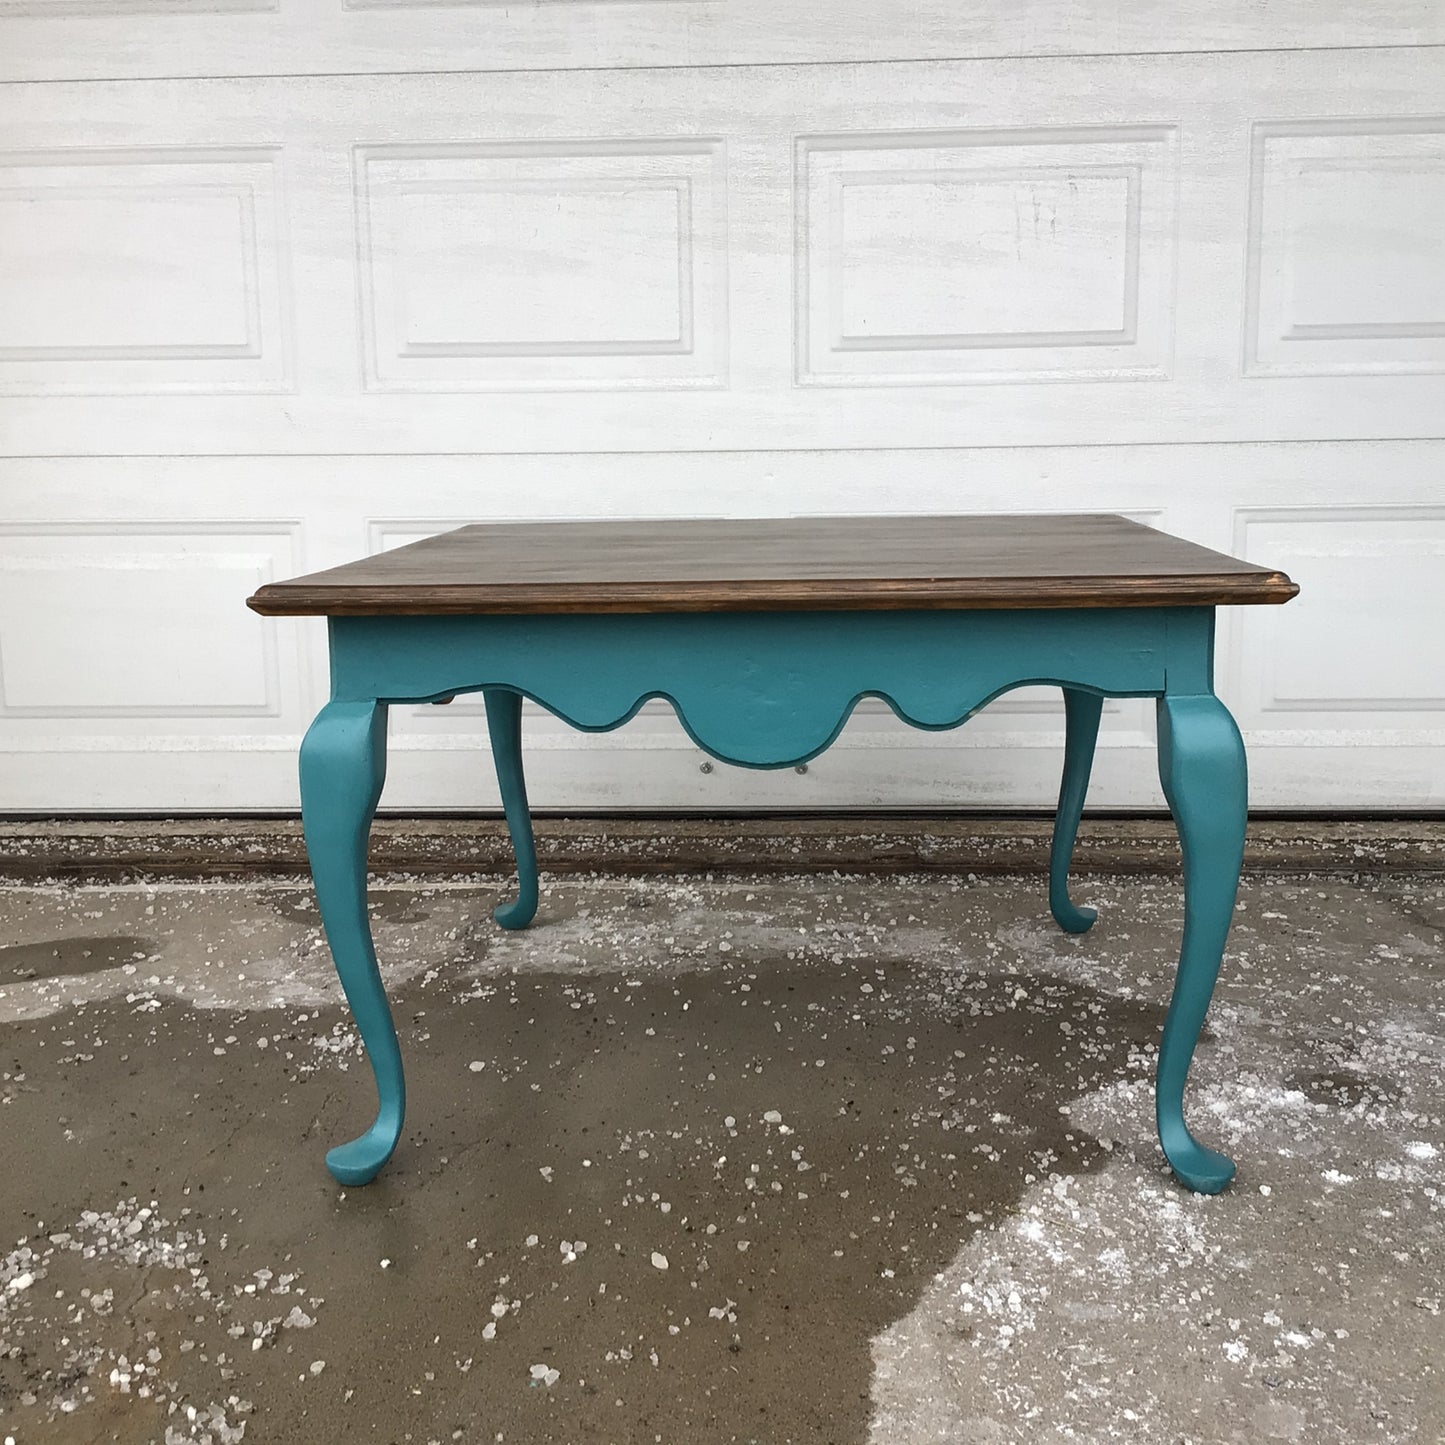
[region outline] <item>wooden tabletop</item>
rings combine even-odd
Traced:
[[[267,615],[369,615],[595,613],[933,608],[964,609],[1187,606],[1287,602],[1299,589],[1285,574],[1215,552],[1117,515],[973,515],[492,523],[471,525],[337,568],[261,587],[247,604]]]

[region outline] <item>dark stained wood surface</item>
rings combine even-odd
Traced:
[[[651,520],[476,524],[320,573],[261,587],[247,605],[268,615],[375,615],[678,612],[760,610],[978,609],[1177,606],[1285,602],[1299,590],[1284,574],[1226,556],[1115,515],[997,515]]]

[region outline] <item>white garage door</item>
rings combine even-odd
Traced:
[[[1052,0],[1030,5],[733,0],[422,5],[405,0],[7,0],[0,12],[0,700],[4,809],[265,809],[295,806],[295,748],[326,687],[323,623],[257,619],[242,604],[258,582],[327,566],[472,520],[608,516],[1109,510],[1289,571],[1305,589],[1296,604],[1227,616],[1218,678],[1249,739],[1256,805],[1431,807],[1445,792],[1445,13],[1431,0],[1348,7]],[[1017,805],[1049,802],[1057,783],[1061,712],[1052,696],[1014,695],[956,734],[910,734],[880,706],[862,708],[835,748],[803,773],[709,770],[666,711],[648,710],[621,734],[582,738],[541,714],[528,723],[534,801],[548,807]],[[496,805],[479,707],[396,711],[389,806]],[[1108,708],[1093,801],[1157,806],[1150,709],[1126,701]]]

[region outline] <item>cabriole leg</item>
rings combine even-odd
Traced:
[[[1235,1164],[1225,1156],[1199,1144],[1186,1127],[1182,1111],[1185,1084],[1218,973],[1236,899],[1245,836],[1247,783],[1244,747],[1237,725],[1225,706],[1214,696],[1166,696],[1157,705],[1160,779],[1179,833],[1183,858],[1185,915],[1180,961],[1162,1037],[1156,1081],[1156,1119],[1162,1148],[1178,1179],[1200,1193],[1219,1193],[1235,1174]]]
[[[1092,765],[1103,700],[1100,695],[1066,687],[1063,691],[1066,713],[1066,742],[1062,782],[1051,847],[1049,885],[1049,901],[1052,914],[1061,928],[1070,933],[1083,933],[1094,923],[1097,913],[1092,907],[1076,907],[1069,899],[1068,873]]]
[[[368,1184],[392,1155],[401,1130],[405,1106],[405,1088],[399,1043],[375,956],[367,909],[366,878],[369,831],[384,781],[387,707],[374,701],[332,702],[322,709],[304,738],[299,756],[303,826],[320,913],[335,966],[364,1043],[374,1074],[380,1104],[376,1120],[363,1135],[328,1152],[327,1167],[340,1184]]]
[[[504,811],[514,849],[518,873],[518,896],[513,902],[498,906],[493,915],[498,925],[513,930],[525,928],[534,918],[538,902],[538,874],[535,845],[524,777],[521,749],[521,694],[501,689],[483,689],[489,734]]]

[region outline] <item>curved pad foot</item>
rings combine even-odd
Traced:
[[[338,1182],[347,1186],[361,1186],[370,1183],[382,1169],[393,1153],[400,1134],[400,1119],[393,1123],[379,1118],[367,1132],[355,1139],[331,1149],[326,1156],[326,1168]]]
[[[1236,1174],[1236,1166],[1230,1158],[1197,1142],[1182,1125],[1168,1131],[1160,1121],[1160,1136],[1165,1155],[1176,1178],[1189,1189],[1202,1194],[1216,1194],[1222,1192]]]
[[[1077,935],[1086,932],[1097,920],[1097,910],[1088,906],[1076,906],[1065,896],[1058,898],[1051,898],[1051,913],[1062,930]]]
[[[514,930],[525,929],[534,919],[538,903],[537,892],[535,885],[531,890],[509,903],[498,905],[493,911],[493,918],[503,929]]]

